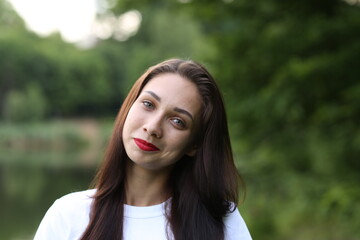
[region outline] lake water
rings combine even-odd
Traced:
[[[32,239],[40,222],[47,210],[56,199],[68,193],[76,191],[88,189],[95,173],[96,165],[97,164],[79,161],[79,154],[73,154],[35,153],[9,154],[0,153],[0,240],[28,240]]]

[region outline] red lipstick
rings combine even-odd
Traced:
[[[158,148],[154,145],[144,140],[136,138],[134,138],[134,140],[136,144],[141,150],[146,151],[159,151],[159,148]]]

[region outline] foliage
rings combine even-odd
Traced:
[[[9,32],[11,31],[16,32],[22,31],[25,30],[25,26],[24,22],[16,13],[7,0],[0,0],[0,19],[2,34],[1,36],[3,36]]]
[[[137,35],[136,35],[126,42],[105,41],[99,44],[96,50],[107,59],[107,63],[112,72],[113,79],[120,80],[117,84],[122,95],[126,95],[133,84],[148,67],[165,59],[175,57],[194,59],[205,60],[215,55],[215,49],[201,32],[200,25],[194,21],[192,17],[184,12],[178,12],[174,13],[161,8],[157,8],[156,4],[141,8],[142,19],[142,23]]]
[[[29,85],[25,91],[25,92],[13,90],[9,91],[4,101],[4,116],[5,120],[13,122],[32,121],[38,121],[43,119],[45,115],[46,111],[46,101],[43,95],[39,86],[35,85]]]

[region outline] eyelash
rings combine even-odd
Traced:
[[[177,126],[175,127],[181,128],[185,128],[186,126],[186,124],[182,119],[178,118],[174,118],[170,120]],[[143,106],[147,109],[153,109],[154,107],[153,103],[151,101],[145,100],[143,101],[142,102]]]

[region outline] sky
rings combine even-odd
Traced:
[[[130,36],[136,33],[141,21],[141,14],[137,11],[130,11],[118,17],[111,15],[105,16],[100,20],[96,19],[96,14],[101,10],[97,4],[97,0],[8,0],[17,12],[24,20],[28,28],[41,36],[47,36],[54,32],[59,32],[64,40],[71,43],[85,41],[93,36],[104,39],[113,36],[119,40],[125,40]]]

